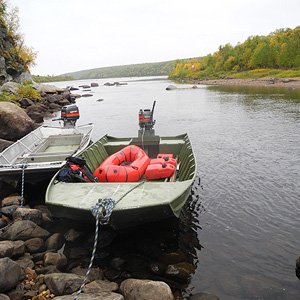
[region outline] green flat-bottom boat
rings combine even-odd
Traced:
[[[155,121],[153,121],[153,108],[150,112],[150,118],[146,122],[140,120],[140,129],[138,133],[138,137],[128,138],[118,138],[106,135],[101,138],[86,149],[80,155],[84,157],[93,173],[106,158],[127,146],[132,145],[136,145],[143,149],[150,158],[156,158],[158,154],[162,153],[173,154],[177,159],[177,164],[175,174],[169,178],[154,180],[147,180],[144,175],[140,178],[138,182],[80,182],[68,183],[57,180],[57,176],[54,176],[50,182],[46,192],[46,204],[52,212],[54,216],[74,219],[83,222],[95,220],[91,212],[91,207],[98,203],[100,199],[105,199],[110,198],[117,201],[110,218],[109,224],[115,228],[124,228],[138,225],[144,223],[157,221],[174,216],[179,217],[180,212],[191,192],[191,187],[195,179],[197,168],[196,161],[191,143],[187,134],[175,136],[166,136],[164,137],[155,135],[153,128]]]

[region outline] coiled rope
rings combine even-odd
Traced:
[[[91,270],[93,263],[97,246],[98,238],[98,233],[99,223],[102,225],[107,225],[109,222],[110,217],[115,206],[118,202],[119,202],[127,195],[132,191],[144,183],[144,181],[142,181],[122,195],[117,201],[115,201],[111,198],[99,199],[97,204],[91,207],[91,211],[93,215],[96,219],[95,232],[94,244],[91,258],[89,266],[86,274],[82,284],[73,300],[76,300],[77,298],[80,294],[85,285]]]

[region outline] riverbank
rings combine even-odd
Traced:
[[[184,82],[190,83],[198,85],[198,84],[205,85],[228,85],[251,86],[280,87],[293,88],[300,88],[300,77],[296,77],[282,78],[274,77],[252,78],[242,78],[226,77],[222,79],[208,79],[210,78],[202,79],[184,79]]]

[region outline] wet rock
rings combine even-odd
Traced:
[[[104,278],[103,272],[98,268],[91,268],[90,272],[89,277],[88,277],[90,281],[101,280],[105,279]],[[70,273],[82,276],[85,276],[87,272],[88,269],[87,268],[83,268],[79,266],[75,268],[73,268],[70,272]]]
[[[166,269],[165,274],[167,277],[172,279],[176,281],[183,282],[187,282],[190,277],[195,271],[195,267],[191,264],[185,262],[181,262],[181,263],[170,265],[168,265]]]
[[[90,85],[81,85],[80,87],[84,88],[82,89],[87,89],[91,87]]]
[[[299,255],[296,260],[296,268],[298,271],[299,273],[300,271],[300,255]]]
[[[45,249],[45,245],[43,239],[39,238],[33,238],[25,241],[25,245],[26,249],[30,254],[35,253],[41,252]]]
[[[14,250],[12,256],[13,257],[19,257],[23,255],[25,251],[25,245],[24,241],[20,241],[22,240],[18,241],[14,241],[10,242],[13,243]]]
[[[173,90],[177,89],[177,87],[173,85],[169,85],[166,89],[167,90]]]
[[[206,292],[202,292],[198,293],[194,295],[189,297],[188,300],[220,300],[216,295]]]
[[[150,300],[162,300],[160,299],[169,300],[173,300],[174,298],[170,288],[166,283],[158,281],[144,280],[131,279],[127,279],[121,283],[120,289],[126,300],[133,300],[137,299]]]
[[[78,300],[124,300],[124,297],[121,295],[116,293],[108,292],[104,292],[100,293],[92,294],[87,294],[81,293],[79,297],[78,296]],[[67,295],[63,296],[56,297],[52,300],[74,300],[74,296],[72,295]]]
[[[11,219],[12,219],[13,214],[17,208],[21,207],[17,205],[9,205],[11,206],[7,206],[0,209],[0,212],[4,215]]]
[[[166,267],[166,265],[159,262],[151,262],[149,265],[149,270],[154,274],[158,276],[162,276],[164,274]]]
[[[93,95],[94,94],[90,94],[86,93],[88,94],[83,94],[82,97],[92,97]]]
[[[46,229],[50,229],[51,228],[55,225],[55,223],[49,214],[45,213],[42,213],[42,227]]]
[[[52,273],[50,274],[46,274],[44,278],[45,283],[52,293],[58,296],[61,295],[65,295],[70,294],[78,290],[83,282],[84,278],[84,277],[79,275],[66,273]]]
[[[110,269],[112,270],[108,270],[105,274],[105,277],[110,281],[114,281],[119,278],[120,274],[121,276],[122,271],[113,269]]]
[[[13,214],[13,219],[16,220],[29,220],[40,226],[41,226],[43,222],[42,215],[41,211],[35,209],[20,207],[21,208],[17,208]]]
[[[123,270],[123,268],[125,261],[123,258],[115,258],[110,261],[110,266],[115,269],[118,270]]]
[[[181,262],[186,261],[186,256],[183,252],[179,251],[175,251],[177,252],[166,253],[162,253],[158,258],[159,261],[164,263],[167,264],[175,264]]]
[[[91,87],[98,87],[100,85],[97,83],[91,83]]]
[[[37,128],[37,126],[32,120],[26,113],[23,109],[12,103],[8,102],[0,102],[0,138],[6,140],[15,141],[21,138],[33,130]]]
[[[33,269],[34,267],[34,263],[31,258],[30,256],[24,256],[22,257],[17,260],[16,261],[17,264],[21,267],[22,273],[23,274],[25,273],[25,269],[28,268],[29,268]]]
[[[87,283],[83,289],[84,294],[85,293],[93,293],[108,292],[112,292],[117,291],[119,287],[117,283],[113,282],[106,281],[102,280],[97,280],[88,284]]]
[[[71,229],[68,230],[64,235],[65,240],[68,242],[74,242],[78,241],[81,237],[83,237],[84,234],[81,232],[75,230],[71,228]]]
[[[19,206],[21,203],[21,196],[17,195],[16,196],[12,196],[6,197],[2,200],[1,206],[2,208],[5,207],[13,205]]]
[[[25,241],[31,238],[40,238],[45,239],[50,236],[50,233],[37,225],[33,222],[28,220],[22,220],[24,221],[20,221],[16,222],[6,229],[4,232],[0,237],[1,239],[16,240],[21,240]]]
[[[15,262],[9,258],[5,257],[7,258],[1,258],[0,261],[0,272],[1,276],[0,285],[0,294],[2,291],[2,293],[14,288],[17,285],[21,278],[21,267]]]
[[[65,243],[65,239],[63,235],[60,233],[55,233],[52,235],[46,240],[45,245],[46,249],[51,250],[56,250],[56,251],[62,248]]]
[[[12,255],[14,250],[13,242],[9,241],[0,241],[0,258],[9,257],[9,258],[13,256]]]
[[[18,100],[18,101],[22,108],[25,108],[29,106],[34,105],[34,102],[30,99],[26,98],[22,98]]]
[[[57,266],[52,265],[48,265],[50,266],[42,267],[36,270],[37,274],[48,274],[54,273],[58,273],[62,272],[55,267]]]
[[[49,252],[45,254],[44,259],[44,264],[45,266],[54,265],[57,269],[62,270],[67,266],[67,260],[66,256],[62,253],[55,253]]]

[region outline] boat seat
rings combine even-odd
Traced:
[[[114,142],[114,141],[107,142],[105,143],[105,147],[110,146],[127,146],[131,144],[132,140],[133,139],[129,139],[129,140],[122,141],[118,141]]]

